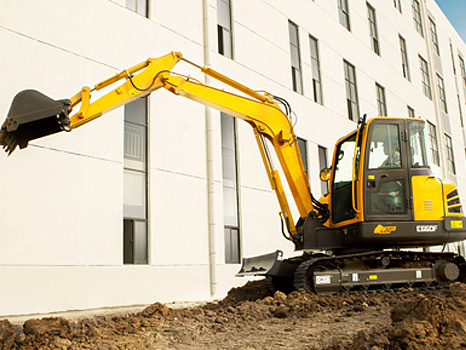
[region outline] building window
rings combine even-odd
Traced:
[[[408,116],[411,118],[415,118],[415,111],[412,107],[408,106],[407,105],[408,112]]]
[[[449,172],[453,174],[456,174],[456,170],[455,166],[453,148],[452,141],[451,137],[446,134],[444,134],[445,138],[445,143],[447,154],[447,167]]]
[[[148,264],[147,215],[147,99],[139,99],[126,105],[124,111],[124,208],[123,212],[124,216],[123,229],[123,254],[124,264]]]
[[[394,0],[394,7],[397,8],[400,13],[402,13],[401,2],[401,0]]]
[[[302,162],[304,167],[305,172],[309,177],[308,166],[308,156],[307,145],[307,141],[303,139],[298,137],[297,139],[298,143],[298,147],[300,152]]]
[[[359,106],[356,81],[356,76],[355,67],[346,61],[344,61],[345,83],[346,89],[346,93],[347,107],[348,117],[350,120],[357,121],[359,117]]]
[[[424,94],[430,99],[432,99],[431,85],[430,80],[429,70],[427,61],[425,60],[420,56],[419,55],[420,61],[421,79],[422,87]]]
[[[324,147],[319,145],[318,148],[318,153],[320,170],[321,170],[328,167],[327,154],[327,148]],[[321,194],[324,195],[328,193],[328,181],[321,181]]]
[[[450,42],[450,50],[451,60],[453,72],[455,76],[457,75],[456,70],[454,57],[453,48],[451,41]]]
[[[420,36],[424,36],[423,31],[422,19],[421,14],[420,4],[418,0],[412,0],[413,16],[415,27],[415,29],[422,35]]]
[[[231,5],[230,0],[217,0],[217,20],[218,52],[226,57],[233,58],[232,40],[231,19]]]
[[[299,36],[298,30],[298,26],[290,21],[289,22],[290,49],[291,55],[292,84],[293,90],[294,91],[302,94],[302,78],[300,57]]]
[[[374,8],[368,3],[367,2],[368,16],[369,25],[371,40],[372,50],[378,55],[380,55],[380,50],[378,36],[376,18],[376,12]]]
[[[460,96],[458,93],[457,96],[459,111],[461,127],[464,128],[463,112],[462,107]]]
[[[432,160],[433,164],[434,164],[438,166],[440,165],[438,147],[437,136],[436,127],[435,125],[428,121],[427,122],[427,132],[430,145],[430,148]]]
[[[351,31],[350,26],[349,12],[348,1],[346,0],[338,0],[339,20],[341,25],[342,24],[347,30]]]
[[[432,46],[434,50],[434,52],[438,55],[436,56],[440,56],[440,53],[438,41],[436,26],[435,22],[429,16],[429,26],[431,37]]]
[[[466,87],[466,74],[465,63],[463,58],[460,54],[459,56],[459,61],[461,76],[463,80],[463,83]]]
[[[148,0],[126,0],[126,7],[131,10],[143,16],[148,17]]]
[[[238,193],[237,162],[236,137],[236,126],[234,117],[223,113],[221,115],[222,158],[223,178],[223,193],[224,215],[225,254],[225,263],[230,264],[235,264],[240,262],[241,253],[240,246],[240,235]]]
[[[385,94],[385,88],[382,86],[376,83],[377,104],[378,110],[378,114],[381,116],[387,116],[387,110]]]
[[[410,75],[408,61],[408,57],[406,43],[406,41],[400,34],[399,39],[400,45],[400,49],[402,61],[402,67],[403,77],[409,80],[410,80]]]
[[[314,102],[321,104],[323,104],[322,97],[322,85],[321,81],[320,62],[319,52],[318,45],[318,40],[311,36],[310,37],[311,59],[312,85],[313,83],[313,94]]]
[[[437,74],[437,85],[438,89],[440,106],[442,110],[444,113],[448,113],[447,106],[446,96],[445,91],[444,81],[442,77],[441,76]]]

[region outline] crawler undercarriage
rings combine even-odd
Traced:
[[[317,294],[356,293],[362,293],[397,290],[404,287],[417,288],[441,288],[457,281],[464,281],[466,277],[466,262],[462,256],[452,253],[415,252],[409,251],[375,251],[365,253],[331,256],[320,253],[305,253],[301,256],[280,261],[280,252],[275,253],[277,257],[274,268],[266,275],[269,287],[273,290],[280,290],[288,293],[294,290],[302,290]]]

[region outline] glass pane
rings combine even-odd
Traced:
[[[123,227],[123,244],[124,248],[123,257],[124,264],[132,264],[133,262],[133,220],[125,219],[124,218]]]
[[[239,226],[238,219],[238,212],[237,197],[237,193],[236,189],[224,187],[223,190],[224,215],[224,226]]]
[[[298,39],[298,29],[296,25],[290,22],[289,23],[289,27],[290,43],[295,46],[299,46]]]
[[[146,99],[142,98],[143,99],[138,99],[126,105],[124,111],[125,121],[135,123],[142,125],[147,125],[147,117],[146,119],[147,114]]]
[[[223,55],[227,57],[232,58],[232,48],[231,31],[224,28],[223,29]]]
[[[235,228],[230,228],[226,227],[228,228],[224,228],[225,244],[225,263],[240,263],[240,248],[239,244],[240,240],[239,234],[239,230]]]
[[[125,123],[124,138],[124,164],[125,168],[131,168],[137,170],[145,171],[146,153],[146,127],[135,124],[129,123]]]
[[[301,71],[293,67],[292,68],[292,73],[293,85],[293,89],[295,92],[302,93],[301,73]]]
[[[126,0],[126,7],[131,10],[134,11],[136,11],[136,0]]]
[[[407,210],[404,199],[405,198],[404,189],[404,183],[402,179],[391,180],[382,182],[377,192],[371,193],[370,196],[370,214],[380,215],[387,214],[393,215],[400,214],[406,214]]]
[[[130,218],[146,219],[146,177],[145,173],[127,170],[124,170],[124,216]]]
[[[317,39],[315,39],[311,37],[310,40],[311,53],[311,57],[315,59],[318,59],[318,54]]]
[[[305,171],[307,175],[309,175],[308,170],[308,165],[307,146],[307,141],[303,139],[299,138],[298,139],[298,146]]]
[[[147,0],[137,0],[137,13],[144,16],[147,16]]]
[[[353,159],[355,144],[355,140],[356,136],[354,135],[345,141],[339,146],[337,156],[335,173],[334,178],[334,188],[337,188],[350,182],[352,182],[352,177]]]
[[[291,45],[290,49],[291,51],[291,65],[296,68],[299,69],[300,67],[300,62],[299,51],[298,47]]]
[[[410,122],[408,127],[409,133],[409,140],[411,156],[411,167],[424,167],[428,166],[426,147],[426,143],[425,142],[426,138],[425,133],[425,124],[422,122]]]
[[[217,0],[217,16],[218,24],[227,29],[231,29],[231,24],[230,7],[229,3],[222,0]]]
[[[371,136],[369,147],[369,169],[384,168],[396,168],[401,167],[400,145],[398,133],[398,126],[393,124],[379,124],[374,126]]]
[[[134,241],[133,245],[134,253],[134,264],[145,264],[148,262],[147,259],[147,226],[145,221],[134,221],[134,232],[133,239]]]

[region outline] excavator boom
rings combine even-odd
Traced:
[[[285,114],[276,99],[268,93],[253,90],[208,67],[202,67],[184,59],[181,53],[174,52],[158,58],[152,58],[140,63],[90,87],[84,87],[75,95],[68,100],[54,100],[34,90],[28,90],[18,93],[14,99],[7,118],[0,131],[0,143],[10,155],[18,145],[21,149],[27,147],[29,141],[64,130],[68,131],[79,127],[97,118],[110,111],[137,99],[146,97],[157,89],[163,88],[175,94],[227,113],[245,121],[253,128],[259,148],[271,185],[277,196],[281,210],[281,215],[290,234],[290,240],[294,240],[293,236],[297,231],[285,193],[277,170],[273,168],[267,149],[266,139],[272,144],[295,201],[300,217],[304,220],[314,208],[308,178],[304,170],[291,118]],[[196,79],[172,72],[174,67],[181,59],[198,68],[202,72],[233,88],[236,93],[232,93],[206,85]],[[92,93],[109,87],[121,83],[93,102],[91,101]],[[79,105],[79,110],[72,113]]]

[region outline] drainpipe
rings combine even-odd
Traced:
[[[215,117],[210,107],[205,106],[206,128],[206,144],[207,166],[208,206],[208,216],[209,248],[209,261],[210,289],[211,297],[215,297],[217,293],[217,268],[216,233],[215,200],[215,164],[214,157],[215,153],[214,144],[214,124],[213,119]],[[204,66],[208,67],[211,65],[210,58],[210,48],[209,19],[209,0],[203,0],[203,32]],[[210,76],[205,75],[205,84],[212,85]]]

